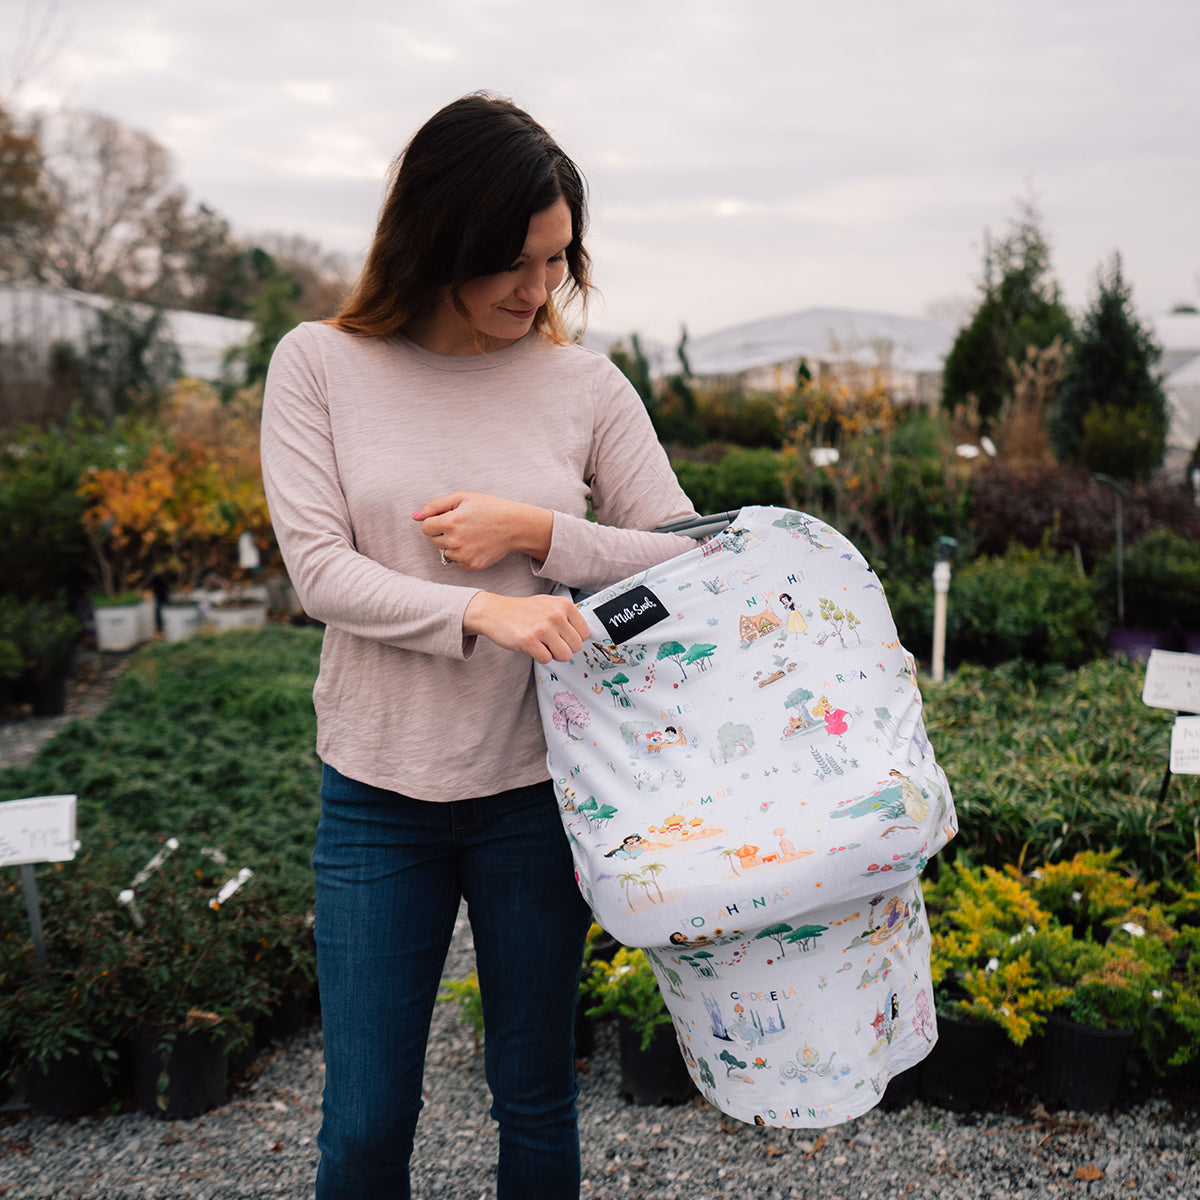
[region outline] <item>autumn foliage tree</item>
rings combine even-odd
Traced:
[[[82,519],[93,552],[99,583],[108,596],[142,589],[156,579],[184,588],[196,587],[210,571],[229,580],[237,571],[237,539],[248,530],[263,550],[272,547],[269,515],[261,481],[259,454],[260,393],[244,391],[230,403],[223,403],[214,388],[192,380],[180,381],[160,415],[165,435],[139,462],[87,471],[78,488],[87,505]]]

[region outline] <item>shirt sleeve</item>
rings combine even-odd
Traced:
[[[698,515],[679,484],[640,397],[614,364],[602,359],[592,389],[593,436],[585,472],[596,522],[555,511],[550,550],[543,564],[534,563],[534,571],[571,587],[594,591],[694,548],[696,541],[685,536],[651,532],[656,526],[677,518]]]
[[[301,326],[281,340],[271,361],[265,388],[261,440],[263,479],[274,530],[288,573],[306,613],[323,623],[356,636],[415,651],[463,660],[471,656],[476,638],[462,634],[463,613],[478,589],[436,583],[389,568],[357,551],[351,516],[340,480],[323,361],[312,332]]]

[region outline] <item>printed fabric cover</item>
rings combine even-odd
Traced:
[[[599,923],[622,943],[647,950],[693,1082],[712,1103],[738,1120],[774,1126],[826,1127],[854,1118],[875,1105],[891,1077],[923,1060],[936,1039],[929,961],[929,933],[918,873],[957,830],[950,790],[926,737],[913,661],[900,644],[880,583],[856,547],[822,521],[797,511],[751,506],[711,541],[580,602],[593,636],[569,662],[534,666],[550,766],[581,889]]]

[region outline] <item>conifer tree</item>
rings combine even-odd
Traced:
[[[945,362],[943,374],[943,405],[951,410],[973,399],[985,424],[994,420],[1014,387],[1014,365],[1025,362],[1027,348],[1046,349],[1058,336],[1068,343],[1073,335],[1073,320],[1061,300],[1058,284],[1049,276],[1050,260],[1048,244],[1041,230],[1038,215],[1030,203],[1023,204],[1008,236],[990,249],[985,256],[982,300],[970,322],[959,333]]]
[[[1058,393],[1051,424],[1051,434],[1055,453],[1060,462],[1073,463],[1126,480],[1142,480],[1161,464],[1165,447],[1168,419],[1166,396],[1154,367],[1161,356],[1161,349],[1133,312],[1130,287],[1124,279],[1120,255],[1115,252],[1108,264],[1097,271],[1097,294],[1083,317],[1069,371]]]

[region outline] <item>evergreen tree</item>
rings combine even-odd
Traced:
[[[609,355],[611,360],[626,377],[638,393],[651,415],[655,415],[653,387],[649,360],[642,349],[638,334],[634,333],[630,338],[629,350],[620,342],[610,348]]]
[[[254,329],[248,341],[228,352],[226,356],[227,394],[238,386],[251,386],[265,380],[270,359],[279,340],[303,319],[297,305],[301,288],[291,273],[282,269],[273,257],[258,246],[249,251],[248,259],[252,273],[257,283],[257,290],[249,308],[248,316],[254,323]]]
[[[1057,397],[1050,431],[1058,461],[1079,463],[1090,470],[1129,480],[1145,479],[1163,461],[1168,421],[1167,400],[1154,368],[1162,353],[1151,332],[1139,322],[1132,309],[1130,288],[1124,279],[1120,255],[1115,252],[1107,267],[1097,271],[1097,293],[1082,322],[1071,365]]]
[[[1049,249],[1033,207],[1025,203],[1008,237],[989,249],[985,257],[981,302],[970,323],[960,331],[943,367],[943,404],[950,410],[974,398],[985,424],[995,419],[1014,385],[1014,364],[1024,363],[1028,346],[1045,349],[1059,336],[1069,343],[1073,336],[1072,316],[1061,301],[1058,285],[1049,276]]]

